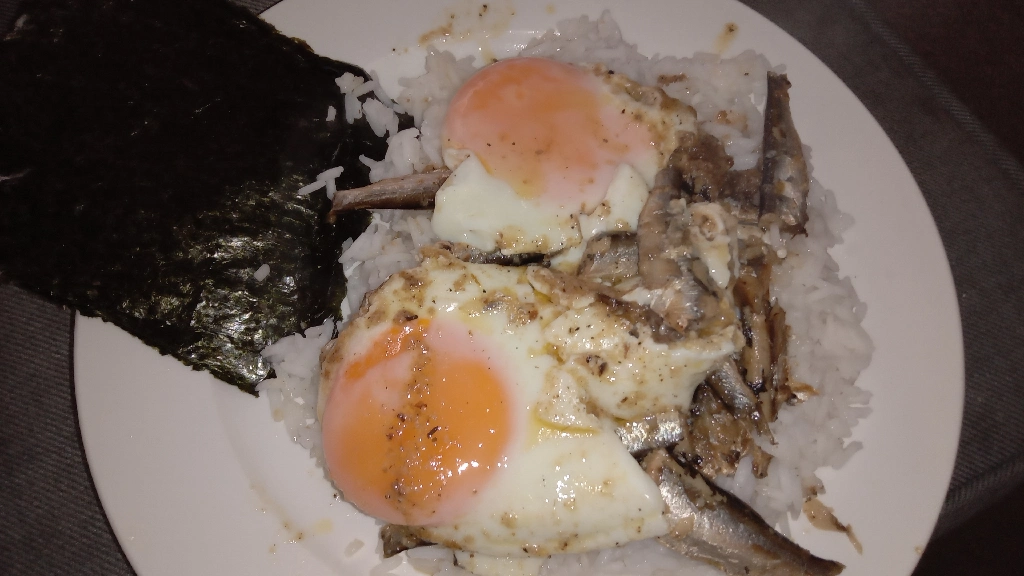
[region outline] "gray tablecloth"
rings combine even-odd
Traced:
[[[1024,170],[878,18],[861,0],[744,0],[747,4],[787,31],[826,63],[867,106],[899,149],[921,188],[939,228],[953,271],[961,310],[965,343],[967,386],[963,431],[953,477],[937,528],[938,534],[956,525],[1024,480],[1024,396],[1018,392],[1015,364],[1024,349],[1024,299],[1016,297],[1017,288],[1024,285],[1024,230],[1017,225],[1024,221]],[[77,426],[72,366],[73,314],[10,286],[0,286],[0,574],[133,574],[105,519],[90,477]],[[12,21],[17,0],[0,0],[0,30],[6,30]],[[242,3],[256,11],[273,4],[275,0],[247,0]]]

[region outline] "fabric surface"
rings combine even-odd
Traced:
[[[967,390],[962,436],[954,474],[936,532],[949,529],[1024,480],[1024,395],[1018,394],[1014,360],[1024,348],[1024,300],[1014,296],[1024,281],[1024,264],[1019,260],[1024,233],[1016,224],[1024,220],[1024,172],[980,124],[860,0],[744,0],[797,39],[829,66],[866,105],[898,148],[922,190],[940,231],[957,286],[965,343]],[[0,541],[0,574],[133,574],[103,514],[90,477],[77,426],[72,371],[73,314],[16,288],[0,285]],[[8,29],[16,12],[17,0],[0,0],[0,30]],[[257,12],[273,4],[274,0],[244,0],[239,3]]]
[[[72,379],[72,355],[73,313],[9,285],[0,287],[0,427],[0,574],[81,574],[110,575],[133,574],[107,522],[88,471],[79,434]]]
[[[1024,279],[1024,268],[1019,259],[1024,240],[1024,228],[1018,226],[1024,216],[1024,170],[971,114],[895,35],[884,26],[861,0],[804,3],[798,0],[754,0],[746,3],[795,36],[842,79],[877,119],[900,152],[921,189],[939,229],[952,270],[958,296],[965,347],[966,396],[960,445],[951,485],[935,532],[940,534],[991,503],[1024,480],[1024,397],[1016,392],[1019,377],[1013,363],[1024,343],[1024,300],[1015,296]]]
[[[990,172],[975,171],[989,167],[966,162],[943,164],[940,158],[910,165],[915,176],[928,190],[925,195],[933,211],[949,256],[959,294],[966,353],[967,395],[957,465],[936,531],[937,535],[958,524],[1024,482],[1024,400],[1016,392],[1021,377],[1011,364],[1024,343],[1024,301],[1017,296],[1023,275],[1019,259],[1024,232],[1019,224],[1024,213],[1024,169],[977,119],[872,13],[858,0],[854,4],[876,31],[892,45],[911,71],[972,138],[987,159],[1000,168],[1006,179],[989,181],[978,176]],[[969,210],[963,211],[963,199],[956,191],[968,191]],[[989,245],[996,248],[981,258],[974,252]],[[906,147],[914,147],[910,137],[900,138]],[[946,147],[955,155],[955,143]],[[934,191],[943,190],[942,199]]]

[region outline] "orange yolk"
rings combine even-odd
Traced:
[[[450,103],[443,128],[442,141],[445,149],[472,150],[491,175],[506,182],[523,198],[542,198],[561,206],[590,210],[600,202],[619,164],[626,162],[636,163],[642,156],[656,153],[657,148],[652,130],[614,98],[600,78],[582,68],[541,58],[515,58],[496,63],[483,69],[466,82]]]
[[[368,514],[388,522],[409,525],[427,525],[447,522],[464,510],[502,464],[512,429],[509,397],[483,343],[462,326],[451,322],[421,320],[389,329],[361,355],[346,361],[340,368],[323,416],[323,441],[329,472],[347,500]]]

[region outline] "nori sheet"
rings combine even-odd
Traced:
[[[322,192],[299,198],[295,192],[329,167],[344,166],[338,188],[366,185],[368,171],[357,159],[359,153],[381,158],[387,145],[362,121],[348,126],[335,78],[346,72],[368,77],[360,68],[317,56],[301,42],[284,37],[256,16],[222,0],[26,0],[18,25],[0,44],[0,270],[0,278],[115,324],[159,350],[250,393],[272,370],[258,352],[274,340],[338,315],[345,282],[337,259],[342,241],[366,227],[366,213],[353,214],[331,225],[324,221],[330,204]],[[253,273],[264,263],[270,264],[270,277],[258,282]],[[325,121],[329,104],[336,107],[340,121]]]

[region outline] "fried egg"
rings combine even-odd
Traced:
[[[735,334],[723,333],[720,339],[656,343],[648,332],[628,326],[599,302],[561,297],[546,270],[465,263],[438,249],[425,249],[422,265],[393,275],[365,299],[358,315],[324,351],[318,412],[322,423],[324,452],[330,477],[346,500],[364,512],[387,522],[417,527],[423,538],[458,549],[494,556],[539,556],[604,548],[666,533],[664,505],[657,487],[626,450],[613,430],[622,419],[689,405],[695,387],[723,356],[733,353]]]
[[[515,58],[494,63],[478,72],[461,87],[449,105],[442,130],[442,156],[446,165],[455,172],[437,193],[433,223],[435,233],[444,240],[464,242],[486,251],[499,250],[505,254],[528,252],[555,254],[583,243],[597,231],[632,230],[655,175],[676,146],[678,132],[695,130],[694,110],[665,95],[660,89],[640,86],[618,74],[539,58]]]

